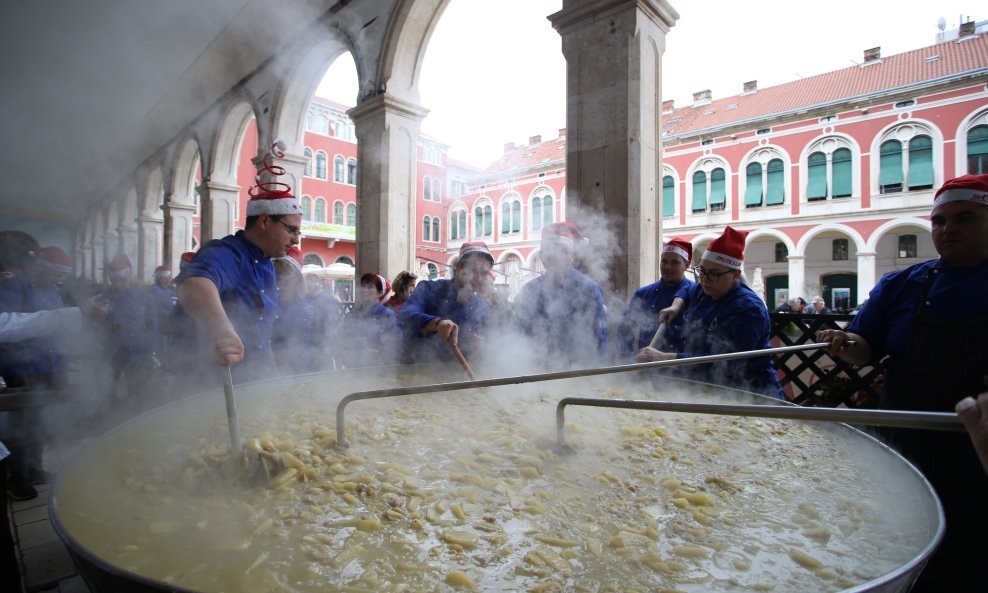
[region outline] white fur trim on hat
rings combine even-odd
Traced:
[[[981,204],[988,205],[988,192],[970,188],[958,188],[948,190],[941,193],[935,199],[935,206],[946,203],[960,201],[969,201]]]
[[[701,258],[701,260],[711,261],[732,269],[741,269],[743,265],[743,260],[729,256],[725,254],[717,253],[706,250]]]
[[[261,214],[266,214],[274,216],[279,215],[287,215],[302,214],[302,209],[298,199],[294,197],[288,198],[278,198],[274,199],[255,197],[248,201],[247,206],[247,216],[257,216]]]
[[[662,249],[662,253],[673,253],[678,255],[688,262],[690,261],[690,256],[684,249],[672,244],[668,244]]]

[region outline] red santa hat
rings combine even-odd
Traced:
[[[682,257],[688,265],[692,260],[692,244],[688,241],[676,238],[673,238],[662,248],[661,253],[673,253]]]
[[[169,276],[173,273],[169,265],[160,265],[155,268],[154,273],[154,277],[157,278],[165,276]]]
[[[741,269],[743,262],[743,255],[747,231],[740,231],[727,226],[721,236],[711,242],[701,259],[705,261],[710,261],[732,269]]]
[[[296,246],[292,246],[287,252],[285,257],[274,258],[289,263],[297,270],[301,273],[303,264],[303,259],[301,250]]]
[[[370,285],[374,286],[378,294],[378,298],[381,299],[389,293],[391,289],[391,284],[380,274],[369,272],[362,275],[360,281],[360,285]]]
[[[39,249],[38,263],[43,267],[54,272],[62,274],[70,274],[72,271],[72,262],[68,255],[60,248],[56,246],[46,246]]]
[[[179,267],[180,271],[184,270],[187,265],[192,261],[196,254],[196,252],[189,251],[191,252],[184,252],[180,257]]]
[[[543,226],[541,236],[542,243],[548,242],[560,245],[566,246],[572,249],[579,245],[585,245],[589,243],[588,239],[584,237],[577,227],[572,223],[568,221],[564,221]]]
[[[257,216],[261,214],[276,215],[302,215],[302,209],[299,200],[293,195],[291,186],[285,183],[277,181],[262,181],[262,174],[268,172],[274,177],[285,175],[286,171],[283,167],[275,165],[271,162],[273,156],[280,158],[284,157],[285,145],[281,140],[272,145],[271,151],[264,158],[263,165],[255,177],[257,185],[250,188],[249,193],[251,197],[247,205],[247,216]]]
[[[126,254],[120,253],[108,264],[107,269],[108,276],[111,278],[128,278],[131,274],[131,263]]]
[[[943,185],[935,194],[934,203],[934,209],[942,204],[959,201],[968,201],[988,206],[988,175],[965,175],[946,181]]]
[[[481,254],[487,258],[493,266],[494,262],[494,259],[487,246],[484,242],[476,241],[478,242],[465,242],[461,245],[459,253],[459,260],[462,261],[468,255],[475,253]]]

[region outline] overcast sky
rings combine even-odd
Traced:
[[[961,16],[983,21],[988,15],[970,12],[983,4],[966,0],[831,0],[824,4],[799,0],[672,0],[681,18],[668,34],[663,59],[663,99],[673,99],[678,107],[691,104],[694,91],[710,89],[717,98],[739,94],[745,81],[756,80],[761,88],[854,65],[861,61],[864,49],[880,46],[885,56],[934,44],[938,18],[943,17],[949,30],[957,27]],[[530,136],[541,135],[545,140],[557,138],[559,128],[565,127],[565,67],[559,36],[545,17],[561,9],[562,0],[452,0],[432,36],[421,74],[421,104],[431,111],[422,126],[423,132],[451,146],[450,157],[484,167],[499,158],[507,141],[526,145]],[[317,94],[351,106],[356,101],[356,75],[351,59],[339,59],[329,70]]]

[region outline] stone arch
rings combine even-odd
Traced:
[[[887,221],[873,231],[869,237],[865,247],[867,251],[872,252],[876,251],[879,241],[886,235],[895,230],[905,228],[909,228],[922,230],[931,233],[932,226],[930,221],[925,219],[913,217],[907,218],[899,218]]]
[[[430,38],[445,8],[451,0],[399,0],[390,21],[381,52],[378,69],[375,79],[361,77],[361,97],[367,97],[386,89],[390,95],[415,104],[419,103],[418,81]],[[358,74],[362,73],[368,68],[361,64],[363,56],[356,56]]]
[[[237,100],[226,107],[225,112],[221,117],[220,125],[214,136],[214,141],[212,153],[212,161],[209,165],[208,174],[211,181],[233,186],[237,186],[237,172],[240,154],[244,136],[252,118],[257,120],[257,109],[252,98],[243,93]]]
[[[968,147],[967,136],[970,129],[979,125],[988,125],[988,106],[984,106],[973,111],[960,122],[955,132],[955,167],[954,176],[959,176],[967,174],[967,151]],[[947,173],[945,170],[945,177]]]
[[[846,225],[837,223],[825,223],[814,227],[801,237],[797,243],[795,253],[790,252],[792,255],[805,256],[808,245],[818,236],[827,232],[836,232],[845,235],[854,242],[857,252],[867,251],[867,245],[860,233],[854,229]]]
[[[195,207],[194,188],[196,174],[201,165],[200,160],[199,143],[195,137],[189,137],[181,144],[175,160],[172,181],[173,185],[170,194],[170,203]]]
[[[767,237],[773,239],[777,242],[784,242],[789,253],[794,253],[796,247],[791,238],[784,233],[774,228],[760,228],[752,231],[749,234],[746,238],[746,245],[758,239],[762,239]]]

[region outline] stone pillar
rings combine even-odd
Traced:
[[[222,238],[234,233],[234,222],[238,205],[238,194],[241,187],[213,181],[208,181],[197,187],[201,205],[200,228],[200,237],[203,244],[211,239]]]
[[[143,213],[138,219],[138,269],[144,277],[149,277],[153,271],[163,260],[163,249],[162,240],[164,228],[164,222],[162,218],[149,216]],[[174,274],[178,275],[178,269],[174,268]]]
[[[165,263],[174,270],[178,270],[181,253],[191,250],[193,235],[193,216],[195,212],[195,205],[171,202],[167,202],[166,214],[169,231],[168,235],[170,240],[166,244]]]
[[[876,252],[857,251],[857,299],[859,304],[865,300],[876,283],[876,263],[875,265]]]
[[[373,270],[387,278],[393,278],[399,271],[415,269],[415,213],[417,146],[421,121],[428,112],[424,108],[383,93],[364,100],[348,112],[355,124],[358,143],[358,161],[356,255],[357,275]]]
[[[802,297],[805,299],[809,296],[805,294],[806,287],[805,284],[805,256],[796,256],[790,255],[788,258],[788,290],[789,298]]]
[[[661,227],[661,61],[666,34],[680,16],[665,0],[564,0],[562,10],[548,17],[562,38],[562,50],[567,62],[567,194],[569,217],[591,240],[592,244],[607,251],[596,265],[610,271],[609,288],[623,297],[658,277],[658,250]],[[611,231],[602,231],[597,225],[606,224]]]
[[[140,260],[138,256],[139,230],[137,226],[129,224],[125,225],[121,224],[118,228],[118,243],[120,252],[126,254],[131,261],[133,274],[133,280],[138,283],[145,283],[150,282],[151,270],[143,270]]]
[[[92,241],[92,250],[91,252],[92,258],[90,267],[91,273],[90,279],[98,283],[103,283],[105,280],[103,272],[106,255],[104,249],[104,240],[102,236],[96,234]]]

